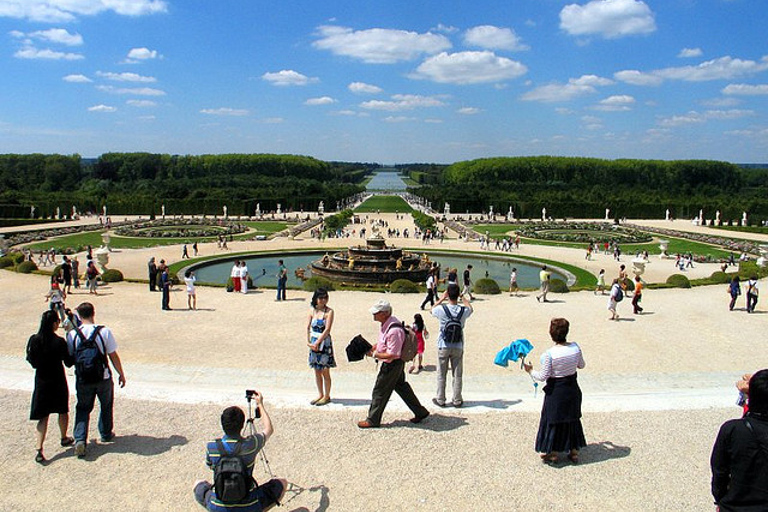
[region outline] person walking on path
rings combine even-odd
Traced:
[[[533,371],[533,364],[525,363],[524,368],[535,380],[547,383],[543,390],[545,396],[535,446],[536,451],[541,453],[542,462],[550,464],[559,462],[557,452],[569,452],[567,457],[574,464],[579,462],[579,450],[587,445],[580,418],[581,414],[582,393],[577,381],[577,369],[585,368],[585,363],[579,344],[567,341],[569,322],[563,318],[553,318],[550,324],[549,333],[555,345],[541,355],[541,371]]]
[[[184,280],[186,287],[187,295],[188,309],[192,310],[196,310],[196,277],[193,271],[187,269]]]
[[[397,393],[414,414],[410,421],[415,424],[422,422],[430,413],[419,401],[410,385],[406,382],[404,369],[405,363],[401,358],[402,348],[405,338],[405,331],[398,319],[392,315],[392,308],[389,302],[385,300],[379,300],[369,310],[374,320],[380,323],[380,330],[377,343],[368,354],[380,362],[379,372],[372,393],[372,399],[366,419],[358,422],[358,427],[362,429],[375,428],[380,426],[383,413],[393,391]]]
[[[463,383],[464,324],[474,311],[466,296],[462,297],[463,305],[458,305],[459,291],[457,286],[451,284],[432,310],[432,315],[439,320],[440,327],[438,338],[438,356],[437,389],[433,403],[441,407],[446,406],[446,391],[447,372],[450,365],[452,376],[452,403],[454,407],[461,407],[463,403],[462,391]],[[442,304],[448,299],[449,305]]]
[[[407,373],[419,373],[424,369],[423,362],[423,354],[425,350],[425,339],[430,335],[425,325],[422,315],[418,313],[414,315],[414,321],[412,325],[412,329],[416,336],[417,342],[417,355],[412,362]]]
[[[605,295],[605,269],[601,269],[598,274],[597,279],[597,283],[596,288],[594,292],[595,296],[599,291],[601,295]]]
[[[99,399],[100,411],[98,426],[102,443],[111,442],[115,435],[113,429],[113,412],[114,390],[113,376],[107,358],[118,375],[118,382],[121,388],[126,384],[125,374],[117,350],[117,343],[111,330],[108,327],[94,324],[95,311],[92,303],[84,302],[75,309],[83,325],[70,331],[67,336],[67,342],[70,355],[74,356],[76,363],[76,388],[77,400],[74,431],[75,453],[79,458],[85,458],[90,414],[93,409],[96,397]],[[78,351],[81,344],[87,343],[90,338],[94,340],[97,348],[103,360],[103,374],[101,379],[94,382],[87,382],[77,363],[80,357]]]
[[[430,269],[426,282],[427,295],[419,308],[423,311],[425,306],[429,301],[430,307],[434,306],[435,300],[435,293],[437,288],[436,281],[436,277],[434,271]]]
[[[157,283],[158,272],[158,268],[155,262],[155,257],[150,257],[148,264],[148,268],[149,290],[152,291],[156,291]]]
[[[469,263],[463,273],[463,289],[461,293],[461,296],[468,295],[471,301],[475,299],[471,293],[472,285],[471,275],[471,271],[473,266]]]
[[[41,464],[47,462],[42,451],[47,432],[49,415],[57,412],[60,434],[60,445],[64,447],[71,446],[75,440],[67,435],[69,420],[69,391],[63,363],[70,368],[74,361],[68,350],[66,341],[56,334],[60,321],[57,312],[50,310],[43,313],[38,332],[29,338],[26,349],[26,359],[35,370],[35,383],[31,403],[30,420],[36,420],[36,450],[35,461]]]
[[[729,292],[731,299],[729,306],[729,310],[733,312],[738,296],[741,295],[740,280],[738,275],[735,275],[732,279],[729,285]]]
[[[97,290],[97,281],[100,274],[93,260],[89,260],[86,269],[86,276],[89,293],[90,294],[98,295]]]
[[[512,296],[514,291],[517,296],[519,293],[519,286],[517,280],[517,268],[513,267],[510,274],[510,278],[509,295]]]
[[[160,276],[160,282],[162,293],[162,298],[161,302],[162,310],[171,310],[169,303],[170,299],[171,278],[169,277],[168,267],[164,267]]]
[[[539,274],[540,282],[540,289],[541,293],[536,296],[537,301],[542,302],[548,302],[547,295],[549,291],[550,285],[551,274],[548,269],[546,265],[543,265]]]
[[[310,367],[314,369],[316,385],[318,392],[318,397],[310,402],[312,405],[323,406],[331,401],[331,390],[332,384],[330,369],[336,367],[331,335],[334,318],[334,312],[328,305],[329,294],[324,288],[318,288],[314,293],[310,303],[312,307],[307,322],[307,345],[310,349],[308,362]]]
[[[754,275],[750,277],[747,283],[746,300],[746,309],[748,313],[753,313],[755,309],[758,299],[759,292],[758,285],[757,276]]]
[[[633,310],[633,314],[638,314],[642,313],[643,309],[639,304],[642,298],[642,292],[644,285],[640,277],[641,276],[635,276],[635,282],[632,302]]]
[[[288,276],[287,275],[287,269],[282,259],[281,258],[278,262],[279,265],[277,275],[277,294],[276,301],[286,301],[286,288]]]
[[[617,305],[619,301],[623,298],[623,292],[619,284],[618,278],[615,278],[612,283],[611,289],[609,294],[608,309],[612,314],[610,320],[618,320],[619,316],[617,312]]]

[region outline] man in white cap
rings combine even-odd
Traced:
[[[419,423],[429,416],[429,411],[421,404],[410,386],[406,381],[404,369],[405,363],[401,358],[402,347],[405,339],[405,331],[398,319],[392,315],[392,308],[389,302],[383,299],[376,302],[369,310],[375,321],[379,322],[381,326],[377,344],[371,350],[368,355],[377,359],[381,362],[376,382],[372,392],[372,399],[368,414],[366,419],[358,422],[358,427],[362,429],[379,427],[384,410],[393,391],[399,395],[415,415],[410,421],[414,423]]]

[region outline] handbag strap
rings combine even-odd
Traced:
[[[768,447],[760,439],[755,432],[752,425],[749,420],[746,416],[742,418],[745,425],[750,432],[754,437],[764,455],[768,458]]]

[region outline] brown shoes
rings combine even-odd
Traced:
[[[375,425],[366,419],[358,422],[357,425],[360,429],[378,428],[379,426],[380,425]]]

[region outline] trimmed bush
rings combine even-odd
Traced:
[[[9,255],[12,259],[12,260],[16,266],[24,261],[25,261],[25,256],[23,253],[19,252],[14,252]]]
[[[420,293],[419,285],[409,280],[405,279],[399,279],[394,281],[390,285],[390,291],[393,293]]]
[[[106,283],[119,282],[123,281],[124,277],[121,271],[114,269],[108,269],[101,274],[101,280]]]
[[[313,292],[317,290],[318,288],[322,288],[328,291],[332,291],[335,289],[333,282],[326,278],[318,276],[313,276],[308,279],[303,283],[303,287],[305,291]]]
[[[667,284],[677,288],[692,288],[689,280],[685,275],[679,274],[673,274],[668,277],[666,281]]]
[[[4,256],[0,258],[0,269],[2,268],[6,268],[13,267],[15,264],[11,256]]]
[[[727,273],[720,271],[714,271],[709,278],[712,283],[717,284],[725,284],[730,283],[731,277]]]
[[[16,266],[16,270],[18,273],[27,274],[34,272],[38,269],[37,265],[32,261],[24,261]]]
[[[490,278],[481,278],[475,282],[473,287],[473,291],[479,294],[488,295],[495,295],[501,293],[498,283],[494,280]]]
[[[627,291],[633,292],[635,288],[635,284],[634,280],[630,279],[629,277],[625,278],[623,283],[624,285],[624,289]]]
[[[550,279],[550,286],[549,291],[553,293],[569,293],[569,289],[566,282],[560,279]]]

